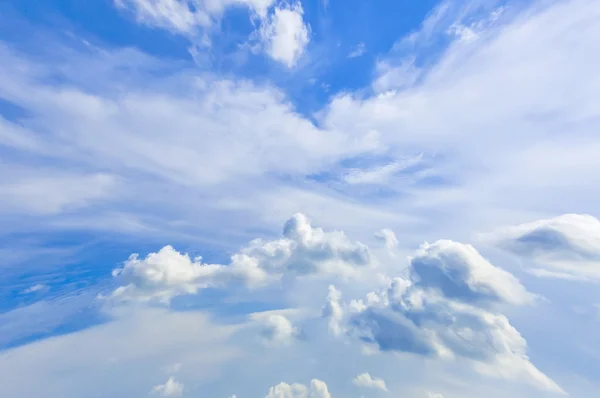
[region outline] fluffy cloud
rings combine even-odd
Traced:
[[[299,335],[299,331],[284,315],[268,315],[263,321],[262,338],[263,336],[265,342],[269,345],[290,345]]]
[[[266,398],[331,398],[331,395],[328,390],[326,383],[317,379],[312,379],[310,385],[310,386],[295,383],[291,385],[283,382],[275,386],[270,388]]]
[[[513,380],[521,379],[541,389],[557,392],[563,392],[560,387],[540,371],[528,359],[526,341],[504,315],[493,310],[494,304],[525,304],[531,302],[531,296],[514,276],[490,264],[471,246],[449,241],[438,241],[432,244],[424,244],[410,262],[410,280],[395,277],[386,290],[368,294],[365,300],[353,301],[344,310],[339,302],[340,294],[328,298],[328,303],[335,302],[340,309],[334,318],[339,329],[344,328],[348,334],[385,352],[405,352],[442,359],[464,358],[472,361],[475,369],[482,374]]]
[[[311,29],[304,23],[303,16],[303,11],[300,1],[291,6],[284,4],[275,8],[274,12],[270,15],[268,20],[261,26],[259,34],[262,42],[266,49],[267,54],[273,59],[284,64],[290,68],[294,66],[302,55],[310,40],[309,34]]]
[[[394,232],[390,229],[386,228],[375,234],[376,237],[384,242],[385,246],[390,249],[398,246],[398,241],[396,236]]]
[[[164,384],[158,385],[154,387],[151,391],[152,394],[157,394],[164,397],[174,397],[183,395],[184,386],[180,383],[175,380],[174,377],[170,377]]]
[[[523,304],[531,301],[532,295],[526,291],[525,287],[511,274],[491,264],[472,246],[446,240],[440,240],[434,243],[422,245],[415,256],[411,260],[412,278],[420,287],[438,289],[447,297],[468,302],[474,301],[501,302],[513,304]]]
[[[167,301],[172,297],[179,294],[192,294],[202,287],[208,287],[215,284],[217,275],[222,272],[223,265],[202,264],[200,259],[191,259],[188,254],[180,253],[170,246],[165,246],[159,252],[150,254],[144,259],[139,259],[138,255],[134,254],[125,262],[124,267],[113,270],[113,276],[121,282],[122,286],[113,291],[113,298],[136,298],[144,300],[153,299]]]
[[[384,391],[387,391],[386,383],[383,379],[379,378],[374,378],[368,373],[362,373],[357,376],[353,379],[353,383],[358,386],[361,387],[377,389]]]
[[[330,285],[329,287],[329,291],[325,305],[323,306],[322,313],[323,317],[327,319],[329,324],[329,331],[334,335],[339,335],[342,333],[342,329],[340,323],[344,315],[344,312],[341,306],[341,292],[334,287],[336,286]]]
[[[553,218],[536,221],[502,229],[488,236],[494,242],[500,247],[516,255],[526,259],[532,260],[542,268],[532,269],[533,273],[540,276],[554,277],[570,279],[600,279],[600,220],[590,215],[567,214]]]
[[[182,254],[170,246],[163,247],[159,252],[149,254],[144,260],[134,254],[125,262],[124,267],[113,270],[113,275],[121,285],[112,293],[112,298],[123,299],[157,300],[167,302],[174,296],[184,294],[194,294],[200,289],[210,287],[223,287],[233,282],[240,282],[249,287],[257,287],[280,280],[286,276],[335,276],[346,278],[359,276],[361,270],[374,265],[372,255],[367,247],[359,242],[353,242],[341,231],[326,232],[321,228],[313,227],[307,217],[302,214],[296,214],[284,224],[283,238],[272,240],[255,239],[231,257],[231,262],[227,265],[201,263],[201,258],[191,259],[188,254]]]

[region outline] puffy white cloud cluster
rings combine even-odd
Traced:
[[[156,253],[151,253],[144,260],[133,254],[125,263],[124,267],[113,270],[113,275],[122,285],[112,293],[112,298],[168,301],[176,295],[196,293],[200,289],[210,287],[223,287],[231,283],[240,282],[249,287],[257,287],[280,280],[287,274],[295,276],[338,276],[343,278],[357,276],[362,268],[370,266],[373,260],[368,248],[359,242],[352,242],[343,232],[337,231],[326,232],[311,225],[307,217],[302,214],[296,214],[285,223],[282,238],[273,240],[255,239],[231,257],[231,261],[228,265],[214,264],[202,264],[200,258],[191,259],[189,255],[180,253],[170,246],[166,246]]]
[[[270,58],[290,68],[294,66],[310,41],[310,28],[303,18],[304,11],[300,2],[293,3],[281,2],[277,5],[275,0],[115,0],[115,4],[118,8],[128,10],[134,14],[138,23],[167,30],[173,33],[184,35],[204,47],[210,46],[210,37],[208,30],[220,19],[227,9],[236,6],[247,7],[254,21],[260,26],[253,36],[260,40],[260,46]]]
[[[172,297],[179,294],[193,294],[200,288],[213,285],[218,274],[222,273],[223,266],[215,264],[202,264],[199,258],[193,259],[187,254],[180,253],[170,246],[165,246],[159,252],[150,254],[144,259],[140,259],[137,254],[131,255],[122,268],[115,269],[112,274],[123,284],[113,292],[113,297],[148,299],[155,299],[167,301]]]
[[[283,382],[270,388],[266,398],[331,398],[331,394],[330,394],[326,383],[317,379],[312,379],[309,387],[302,384],[295,383],[291,385]]]
[[[380,390],[387,391],[387,387],[385,381],[380,378],[376,378],[372,377],[369,373],[363,373],[356,376],[353,380],[353,384],[360,387],[371,388]]]
[[[325,308],[336,308],[324,312],[335,334],[345,333],[384,352],[404,352],[447,360],[458,358],[470,360],[478,372],[496,377],[515,380],[521,379],[544,390],[562,392],[559,386],[540,371],[528,359],[526,341],[498,309],[504,305],[523,305],[531,302],[532,296],[513,275],[490,264],[472,246],[443,240],[431,244],[425,243],[410,260],[410,279],[394,278],[386,289],[368,294],[364,300],[354,300],[347,304],[341,304],[339,291],[331,287]]]
[[[540,268],[533,269],[532,273],[540,276],[555,277],[569,279],[600,279],[600,220],[590,215],[566,214],[553,218],[540,220],[502,229],[491,235],[492,240],[500,247],[520,257],[534,261]]]
[[[180,383],[175,380],[174,377],[170,377],[164,384],[158,385],[154,387],[151,391],[152,394],[156,394],[165,397],[174,397],[183,395],[184,386]]]

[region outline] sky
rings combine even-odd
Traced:
[[[139,397],[282,398],[464,398],[597,397],[600,384],[600,131],[600,2],[595,0],[73,0],[1,1],[0,7],[0,396],[15,398],[135,398]]]

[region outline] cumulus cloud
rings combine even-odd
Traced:
[[[310,29],[303,19],[304,12],[301,3],[298,2],[292,5],[288,5],[284,3],[276,7],[273,12],[263,24],[260,28],[259,35],[267,54],[276,61],[280,62],[290,68],[294,66],[302,55],[310,40]]]
[[[114,270],[113,275],[121,285],[112,293],[112,298],[123,299],[157,300],[167,302],[174,296],[184,294],[194,294],[200,289],[211,287],[223,287],[231,283],[238,282],[250,287],[259,287],[279,280],[288,274],[293,277],[312,276],[339,276],[345,278],[359,275],[360,270],[373,265],[373,258],[366,245],[352,241],[341,231],[327,231],[313,226],[304,214],[295,214],[284,225],[282,238],[273,240],[255,239],[231,257],[230,264],[203,264],[200,257],[193,259],[187,254],[178,252],[172,246],[165,246],[159,252],[150,254],[142,260],[135,253],[125,262],[123,267]]]
[[[439,289],[447,297],[468,302],[474,301],[503,302],[513,304],[524,304],[530,302],[532,297],[518,279],[508,272],[491,264],[472,246],[448,240],[440,240],[432,244],[424,243],[411,260],[412,278],[423,288]]]
[[[600,279],[600,220],[590,215],[566,214],[554,218],[546,219],[501,229],[485,238],[490,239],[500,247],[522,258],[532,260],[542,268],[530,270],[534,275],[567,279]]]
[[[180,383],[175,380],[174,377],[170,377],[164,384],[158,385],[154,387],[151,391],[152,394],[156,394],[165,397],[175,397],[183,395],[184,386]]]
[[[387,391],[386,383],[383,379],[379,378],[374,378],[368,373],[362,373],[357,376],[353,379],[353,383],[357,386],[361,387],[377,389],[384,391]]]
[[[472,246],[450,241],[438,241],[432,244],[424,244],[410,261],[410,280],[395,277],[385,290],[370,293],[365,300],[353,301],[352,311],[342,312],[336,319],[337,328],[346,330],[347,334],[382,351],[395,352],[405,352],[447,360],[458,358],[470,359],[478,373],[513,380],[521,379],[543,390],[562,392],[561,388],[532,364],[527,355],[527,342],[510,323],[506,316],[494,310],[494,304],[509,304],[522,305],[531,302],[531,296],[515,277],[487,262]],[[340,307],[338,292],[335,303]]]
[[[282,315],[269,315],[262,320],[263,326],[261,334],[266,344],[271,345],[290,345],[299,335],[299,330],[292,323],[289,319]]]
[[[283,382],[270,388],[266,398],[331,398],[331,395],[328,390],[326,383],[317,379],[312,379],[309,387],[302,384],[295,383],[291,385]]]
[[[341,306],[340,299],[341,301],[341,292],[334,287],[336,286],[330,285],[329,288],[329,293],[325,305],[323,306],[322,313],[323,317],[328,320],[329,330],[333,335],[339,335],[342,333],[342,329],[340,323],[344,315],[344,312]]]
[[[201,287],[209,287],[215,284],[217,275],[223,271],[223,265],[202,264],[200,259],[191,259],[188,254],[182,254],[170,246],[165,246],[159,252],[150,254],[144,259],[140,259],[137,253],[133,255],[124,263],[124,267],[113,270],[113,276],[123,284],[112,293],[114,298],[136,298],[144,300],[155,299],[167,301],[172,297],[179,294],[193,294]]]
[[[390,249],[398,246],[398,242],[397,238],[395,234],[391,229],[385,228],[375,234],[375,236],[379,239],[383,241],[385,246]]]

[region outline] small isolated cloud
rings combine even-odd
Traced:
[[[365,54],[367,50],[365,43],[361,42],[348,54],[348,58],[354,58],[359,57]]]
[[[444,398],[442,394],[437,393],[433,393],[429,392],[428,394],[428,398]]]
[[[395,234],[391,229],[385,228],[375,234],[375,238],[376,237],[384,242],[384,245],[388,248],[394,248],[398,246],[398,242],[397,238]]]
[[[589,279],[600,280],[600,220],[590,215],[566,214],[554,218],[546,219],[501,229],[487,236],[486,239],[490,239],[499,247],[519,257],[533,261],[540,267],[529,271],[536,276],[576,280],[582,280]]]
[[[340,291],[336,289],[334,285],[329,285],[329,293],[325,305],[323,306],[322,313],[323,317],[328,320],[330,334],[331,333],[336,336],[342,334],[342,329],[340,323],[344,315],[344,312],[342,308],[340,303],[341,295]]]
[[[263,324],[263,328],[261,334],[264,340],[267,345],[275,345],[273,346],[283,345],[283,346],[292,344],[295,339],[299,336],[299,330],[293,325],[291,321],[284,316],[280,315],[269,315],[262,320]]]
[[[48,286],[43,284],[37,284],[35,285],[23,290],[24,295],[25,294],[28,294],[37,292],[44,291],[48,289]]]
[[[270,388],[266,398],[331,398],[331,395],[328,390],[326,383],[317,379],[312,379],[309,387],[302,384],[295,383],[291,385],[283,382]]]
[[[298,60],[302,55],[310,40],[310,29],[303,19],[303,9],[301,4],[298,2],[293,5],[288,5],[284,3],[276,7],[273,12],[261,26],[259,32],[260,39],[264,47],[266,52],[272,59],[285,65],[289,68],[295,66]]]
[[[159,395],[165,397],[177,397],[183,395],[184,386],[180,383],[175,380],[174,377],[170,377],[164,384],[158,385],[151,390],[151,394]]]
[[[378,389],[383,391],[387,391],[386,383],[383,379],[379,378],[374,378],[368,373],[363,373],[356,376],[353,380],[353,384],[360,387]]]

